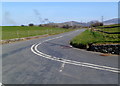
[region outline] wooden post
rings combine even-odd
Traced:
[[[18,31],[16,32],[18,39],[19,37],[19,32]]]

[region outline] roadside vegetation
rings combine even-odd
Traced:
[[[74,29],[67,29],[61,28],[47,27],[33,26],[2,26],[1,30],[2,28],[2,40],[12,39],[17,38],[27,37],[41,35],[47,34],[52,35],[61,33],[71,31]]]
[[[96,44],[107,44],[120,43],[120,38],[119,34],[108,34],[101,32],[95,30],[100,30],[110,32],[120,32],[119,30],[120,24],[118,28],[118,25],[110,25],[108,26],[104,26],[94,27],[94,29],[92,30],[88,29],[81,34],[80,34],[74,38],[72,39],[70,43],[74,46],[80,48],[86,48],[89,46],[87,45]]]
[[[115,25],[110,25],[100,26],[96,28],[96,29],[108,32],[120,32],[120,24],[113,24]]]

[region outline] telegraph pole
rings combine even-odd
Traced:
[[[105,17],[101,16],[101,22],[103,23],[104,18]]]
[[[73,26],[73,22],[71,20],[71,26]]]

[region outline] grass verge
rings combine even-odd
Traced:
[[[67,29],[59,28],[45,27],[31,26],[32,27],[26,26],[23,27],[19,26],[2,26],[2,28],[1,27],[0,29],[2,29],[2,36],[2,40],[12,39],[16,38],[20,38],[34,36],[48,34],[50,35],[55,34],[59,34],[60,33],[72,31],[74,29]]]
[[[70,44],[74,46],[75,47],[81,48],[85,49],[89,47],[89,45],[94,44],[102,44],[105,43],[103,44],[108,43],[106,44],[110,43],[108,44],[115,43],[120,43],[120,40],[118,34],[108,34],[95,31],[94,32],[90,30],[87,30],[77,36],[71,40]]]

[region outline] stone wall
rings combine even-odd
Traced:
[[[118,44],[105,44],[101,45],[93,45],[89,46],[88,50],[93,51],[105,53],[108,53],[120,55],[120,45]]]

